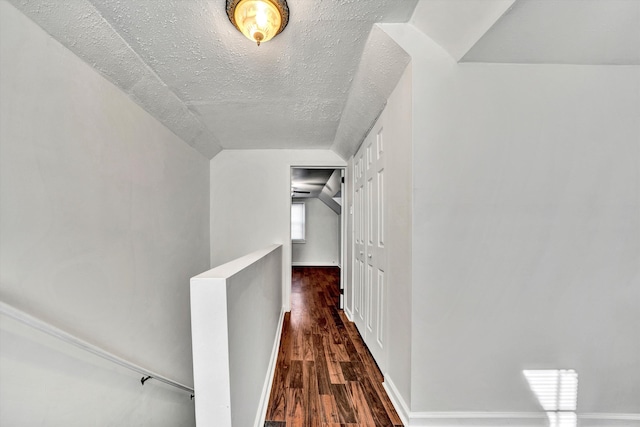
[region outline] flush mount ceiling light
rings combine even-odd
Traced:
[[[282,31],[286,26],[288,22],[289,14],[288,6],[285,0],[226,0],[226,8],[227,14],[232,24],[249,39],[256,42],[258,46],[262,43],[271,39]]]

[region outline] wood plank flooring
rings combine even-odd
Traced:
[[[291,312],[285,315],[276,369],[267,412],[265,427],[344,427],[403,426],[382,386],[383,377],[355,327],[338,308],[339,296],[339,269],[335,267],[294,267],[292,274]]]

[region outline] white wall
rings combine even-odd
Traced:
[[[387,270],[387,322],[385,334],[388,338],[387,372],[385,372],[385,382],[392,384],[409,402],[411,394],[411,366],[412,306],[410,302],[412,298],[412,271],[409,264],[412,252],[412,176],[413,172],[412,163],[411,133],[412,125],[412,67],[410,63],[388,100],[384,113],[381,118],[384,133],[386,190],[385,195],[386,240]]]
[[[441,48],[409,25],[389,25],[384,28],[411,54],[413,70],[413,249],[411,411],[490,411],[533,412],[541,410],[520,372],[526,368],[574,368],[580,375],[578,406],[580,413],[640,413],[640,368],[636,360],[640,350],[636,327],[640,322],[640,130],[640,67],[620,66],[456,64]]]
[[[127,369],[63,342],[8,317],[1,316],[0,341],[2,348],[0,352],[0,424],[4,426],[67,426],[108,425],[173,426],[188,427],[194,425],[194,406],[189,393],[151,379],[141,386],[141,376]]]
[[[209,209],[208,162],[92,69],[3,0],[0,4],[0,94],[0,299],[138,364],[187,384],[192,384],[189,312],[189,277],[209,268]],[[83,363],[66,358],[54,363],[48,353],[28,350],[46,345],[31,337],[20,340],[24,348],[2,348],[2,402],[25,403],[19,391],[28,377],[31,387],[50,391],[48,400],[29,401],[29,411],[0,411],[1,425],[129,425],[129,414],[167,400],[167,396],[140,392],[139,376],[131,373],[133,399],[121,399],[121,385],[95,385],[100,368],[92,370]],[[146,409],[136,425],[187,425],[193,422],[193,405],[186,394],[170,397],[183,406],[159,419]],[[59,392],[62,386],[54,384],[54,378],[65,384],[74,384],[72,393]],[[79,365],[86,374],[80,381],[75,376]],[[34,368],[47,373],[37,378],[30,374]],[[22,353],[24,361],[6,362]]]
[[[269,396],[269,389],[275,368],[283,316],[282,303],[282,256],[281,245],[272,245],[212,269],[191,279],[191,291],[194,369],[196,401],[196,420],[199,426],[250,426],[263,427]]]
[[[338,266],[340,263],[339,255],[340,237],[340,223],[341,217],[318,198],[310,198],[306,199],[298,199],[305,204],[305,243],[292,243],[292,261],[293,265],[323,266]]]
[[[211,265],[215,266],[272,244],[283,244],[283,303],[288,310],[290,299],[291,278],[290,207],[290,167],[295,166],[316,166],[339,167],[345,166],[346,162],[333,152],[328,150],[225,150],[211,160]]]

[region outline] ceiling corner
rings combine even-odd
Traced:
[[[465,0],[431,0],[419,2],[410,21],[414,26],[441,46],[458,62],[513,5],[518,0],[487,0],[472,2]]]

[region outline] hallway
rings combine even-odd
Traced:
[[[285,315],[278,358],[266,419],[265,427],[312,427],[401,426],[402,424],[382,386],[383,377],[365,346],[355,327],[338,308],[340,270],[336,267],[293,267],[292,279],[291,312]]]

